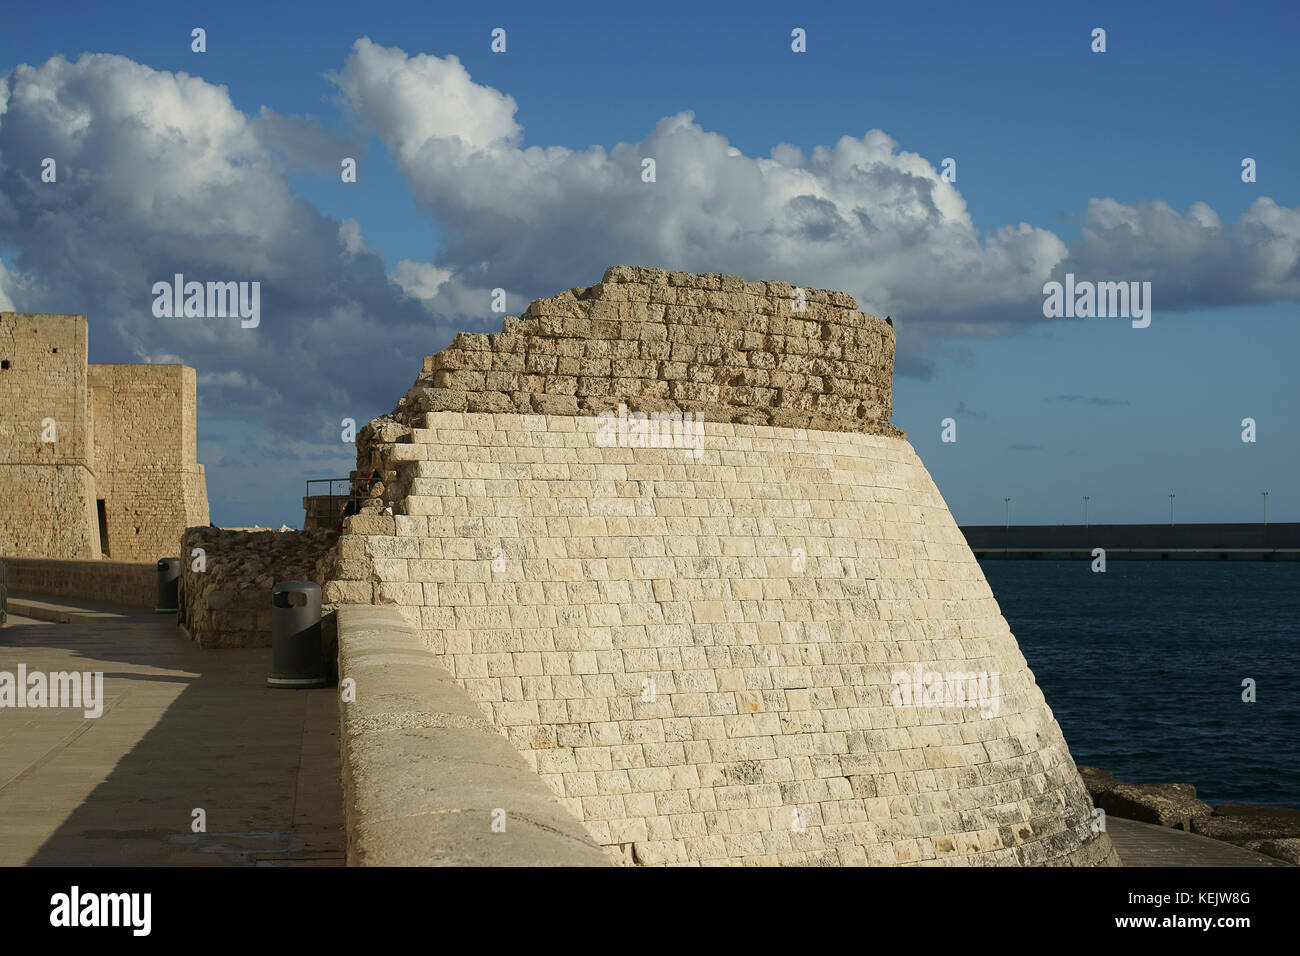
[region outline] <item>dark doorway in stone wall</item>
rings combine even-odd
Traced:
[[[105,557],[110,556],[108,537],[108,532],[105,503],[105,499],[97,499],[97,510],[100,548],[101,554]]]

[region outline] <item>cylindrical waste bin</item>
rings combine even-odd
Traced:
[[[157,593],[155,613],[176,613],[178,609],[178,590],[180,574],[180,558],[160,558],[157,563]]]
[[[321,617],[322,595],[320,587],[311,581],[286,581],[275,583],[272,595],[272,668],[267,680],[267,686],[287,688],[311,688],[326,686],[321,645]]]

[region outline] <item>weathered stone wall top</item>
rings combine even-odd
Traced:
[[[506,317],[501,334],[461,333],[449,348],[426,359],[423,372],[392,415],[401,426],[418,425],[421,413],[443,411],[498,412],[595,415],[625,405],[631,412],[691,412],[706,421],[784,426],[902,436],[889,422],[895,337],[892,327],[880,318],[857,311],[856,300],[844,293],[716,274],[696,275],[643,267],[613,266],[596,285],[533,301],[521,317]]]

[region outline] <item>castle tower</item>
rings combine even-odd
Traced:
[[[1087,865],[1118,862],[1108,838],[1092,829],[1091,805],[1059,729],[969,548],[925,467],[890,418],[895,332],[846,295],[769,282],[618,266],[594,286],[534,302],[498,335],[463,334],[432,358],[393,414],[371,423],[358,439],[358,471],[384,478],[384,503],[348,519],[326,601],[397,604],[420,629],[430,649],[596,839],[621,861],[636,863]]]
[[[84,315],[0,313],[0,555],[94,559],[99,553],[93,468],[93,429],[88,390],[87,329]]]
[[[82,315],[6,313],[0,313],[0,556],[136,560],[150,560],[175,554],[185,527],[209,523],[204,469],[196,460],[196,382],[194,369],[179,365],[88,365],[86,318]]]

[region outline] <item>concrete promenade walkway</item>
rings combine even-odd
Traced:
[[[102,606],[71,608],[57,599],[11,597],[11,611],[30,599],[32,613],[69,610],[67,623],[39,621],[14,614],[0,631],[0,671],[103,671],[103,715],[89,720],[79,708],[0,709],[0,865],[342,865],[344,853],[336,690],[272,690],[264,685],[270,662],[270,649],[200,650],[184,638],[172,617]],[[206,832],[194,832],[195,809],[206,812]]]
[[[8,626],[0,629],[0,671],[103,671],[105,700],[101,717],[88,720],[80,709],[0,709],[0,865],[343,865],[344,841],[339,771],[338,706],[336,690],[287,691],[265,688],[270,649],[199,650],[179,633],[173,617],[86,603],[73,606],[56,599],[12,596],[11,611],[26,610],[49,620],[35,620],[11,612]],[[1202,836],[1112,817],[1106,821],[1109,834],[1125,866],[1287,866],[1283,861]],[[192,832],[193,810],[206,811],[206,833]]]
[[[1181,830],[1117,818],[1112,815],[1107,817],[1107,831],[1124,865],[1131,867],[1230,867],[1291,866],[1284,861],[1221,841]]]

